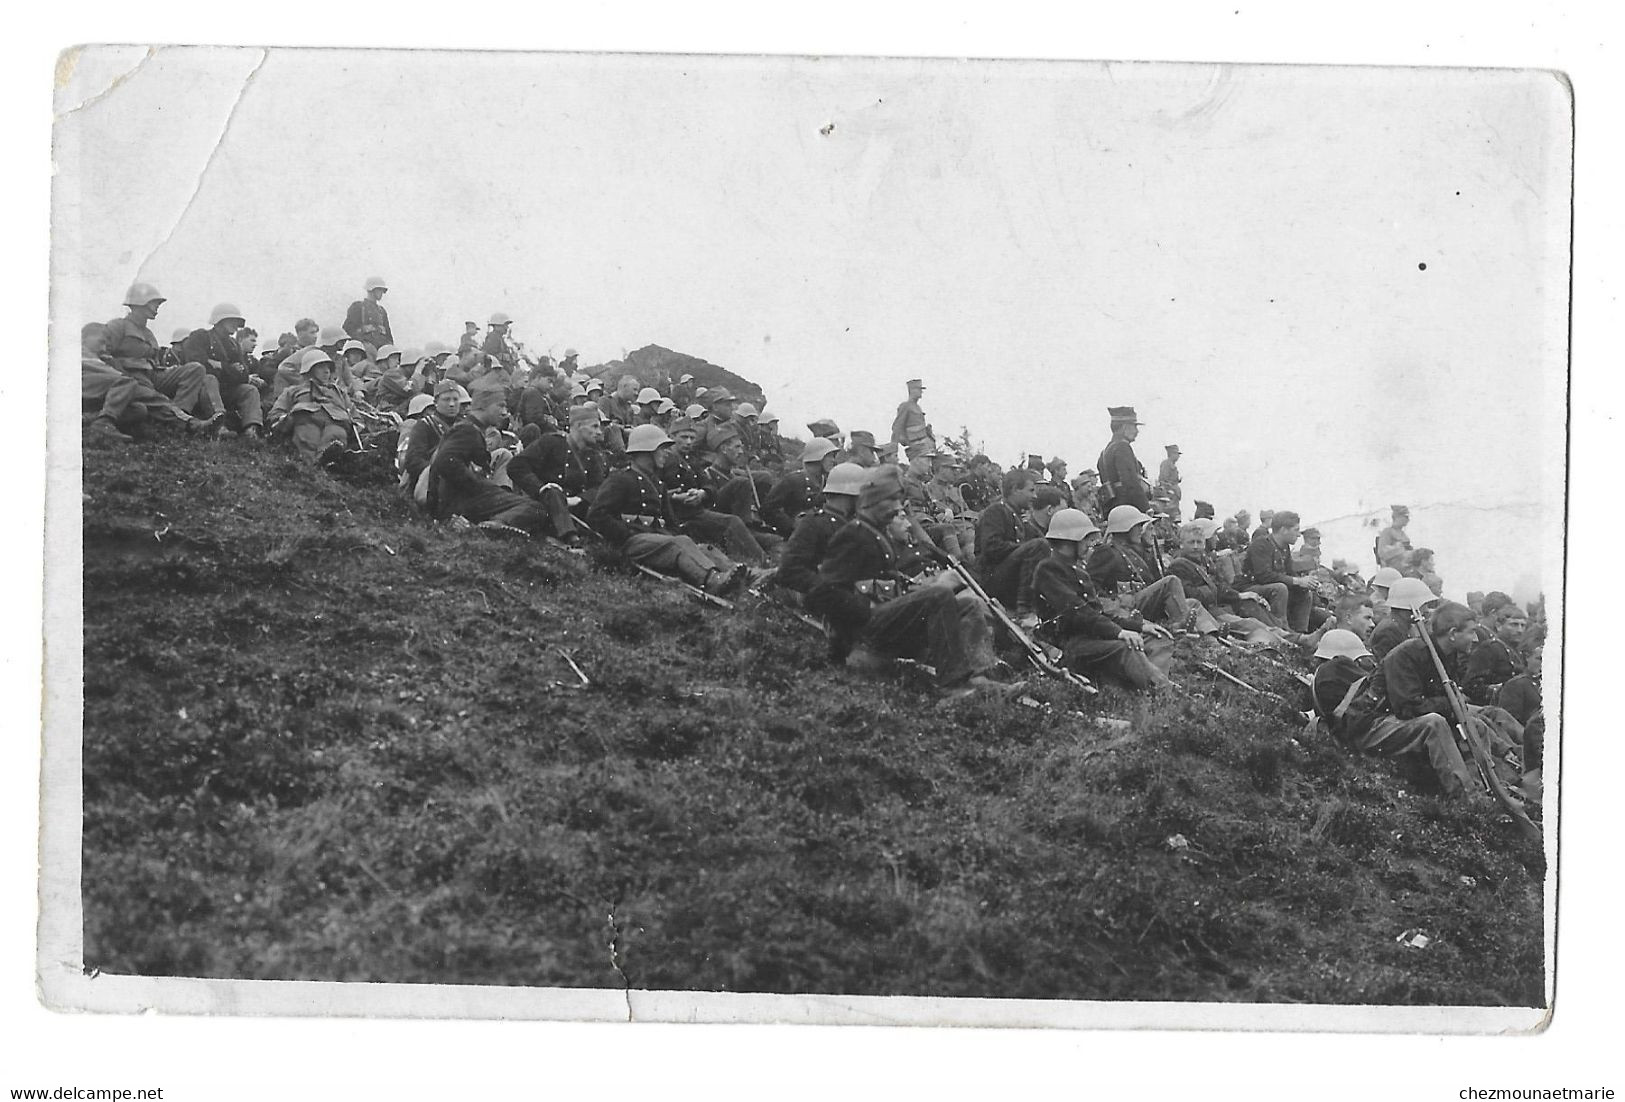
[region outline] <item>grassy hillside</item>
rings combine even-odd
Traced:
[[[820,637],[770,604],[720,612],[600,561],[434,529],[410,518],[385,487],[341,484],[270,449],[182,440],[133,447],[85,444],[85,963],[111,972],[199,976],[976,996],[1538,1005],[1542,1001],[1541,858],[1500,818],[1436,801],[1425,777],[1303,738],[1284,710],[1180,663],[1175,672],[1198,696],[1151,703],[1109,690],[1087,703],[1052,683],[1031,684],[1026,703],[976,700],[946,708],[905,679],[864,680],[825,665]],[[1226,652],[1208,656],[1257,685],[1291,688],[1277,668]],[[1413,926],[1436,939],[1423,951],[1395,944]],[[566,648],[594,682],[584,689],[555,647]]]

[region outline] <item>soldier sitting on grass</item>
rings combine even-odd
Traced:
[[[455,514],[490,532],[521,532],[528,536],[540,535],[546,518],[539,504],[517,491],[493,481],[493,459],[486,430],[499,426],[507,416],[505,393],[496,388],[477,394],[469,410],[444,436],[429,467],[427,499],[429,512],[436,520],[447,520]]]
[[[1283,634],[1274,628],[1263,599],[1252,591],[1239,591],[1219,580],[1210,568],[1207,540],[1212,531],[1206,524],[1191,522],[1179,528],[1180,554],[1168,562],[1167,574],[1180,580],[1187,598],[1198,601],[1212,618],[1227,632],[1245,637],[1250,643],[1275,644],[1283,641]]]
[[[430,400],[431,408],[403,424],[400,436],[400,449],[398,459],[399,487],[419,509],[427,509],[428,470],[441,441],[459,418],[461,410],[461,388],[448,380],[437,385],[433,398],[423,395],[415,396],[412,401]]]
[[[987,676],[997,663],[992,654],[990,613],[983,602],[956,600],[956,590],[964,583],[955,572],[943,571],[930,582],[914,584],[897,572],[897,542],[907,530],[901,475],[895,466],[885,465],[869,470],[860,489],[855,517],[836,533],[805,602],[808,612],[827,618],[830,626],[830,658],[843,665],[859,646],[882,660],[902,658],[927,661],[934,669],[938,692],[949,698],[961,697],[979,689],[1009,689]]]
[[[1036,565],[1032,576],[1033,605],[1049,636],[1062,649],[1065,666],[1093,678],[1109,679],[1132,689],[1167,688],[1171,684],[1165,673],[1145,653],[1145,636],[1168,639],[1171,634],[1153,622],[1148,624],[1138,612],[1109,612],[1103,607],[1089,571],[1082,562],[1100,533],[1086,513],[1075,509],[1059,509],[1051,519],[1045,537],[1051,553]]]
[[[704,475],[692,465],[692,450],[697,438],[697,430],[691,421],[685,418],[673,422],[670,432],[675,443],[660,475],[678,531],[696,540],[720,546],[732,559],[757,567],[769,560],[768,540],[778,543],[776,537],[753,531],[746,521],[755,511],[748,483],[735,487],[731,469],[723,474],[714,464],[710,469],[727,479],[714,490]],[[735,509],[744,508],[744,517],[734,510],[722,511],[710,507],[718,503],[718,490],[725,495],[732,493],[730,500]],[[723,460],[731,463],[735,445],[731,441],[723,447]]]
[[[825,483],[819,508],[801,515],[790,538],[784,545],[775,582],[804,597],[818,581],[818,570],[836,533],[852,520],[867,469],[856,463],[843,463],[834,467]]]
[[[1344,718],[1343,738],[1354,748],[1381,755],[1425,754],[1447,797],[1483,800],[1478,779],[1464,761],[1454,730],[1455,720],[1427,642],[1419,637],[1405,639],[1389,652],[1372,678],[1364,708],[1358,700]],[[1428,631],[1452,680],[1457,680],[1473,640],[1473,619],[1469,608],[1454,602],[1443,602],[1422,629]],[[1519,782],[1521,770],[1508,761],[1508,754],[1520,748],[1523,727],[1502,708],[1467,705],[1471,715],[1484,721],[1480,729],[1486,733],[1489,753],[1510,784]]]
[[[651,425],[640,425],[628,434],[625,452],[629,466],[613,471],[600,487],[588,515],[588,524],[611,546],[635,564],[678,579],[711,595],[728,596],[752,582],[752,572],[746,564],[736,564],[721,553],[701,546],[688,537],[675,533],[659,471],[670,459],[673,443],[663,430]]]
[[[977,563],[984,577],[990,577],[1020,544],[1036,537],[1042,538],[1043,533],[1023,518],[1023,513],[1032,505],[1035,489],[1035,473],[1026,468],[1014,468],[1003,475],[1002,482],[1002,499],[985,506],[976,521],[975,546]]]
[[[1527,627],[1527,618],[1510,599],[1506,604],[1498,607],[1493,614],[1495,638],[1477,643],[1469,657],[1463,686],[1470,700],[1478,704],[1494,703],[1503,684],[1526,672],[1527,663],[1519,647]]]
[[[269,417],[271,433],[291,438],[300,456],[309,462],[325,464],[335,461],[349,446],[356,416],[350,396],[336,381],[334,361],[327,353],[312,348],[303,355],[299,368],[300,382],[284,389],[273,404]]]
[[[1176,632],[1186,631],[1217,632],[1218,624],[1199,603],[1187,597],[1182,583],[1178,576],[1161,574],[1153,564],[1153,553],[1148,543],[1148,530],[1154,518],[1132,505],[1117,505],[1108,515],[1105,540],[1096,545],[1088,557],[1087,568],[1096,586],[1126,612],[1138,612]]]
[[[1367,643],[1378,660],[1382,661],[1395,646],[1412,634],[1413,624],[1421,619],[1421,611],[1437,599],[1419,579],[1400,578],[1391,585],[1388,592],[1388,617],[1376,626]]]

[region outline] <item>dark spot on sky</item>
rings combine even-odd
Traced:
[[[1426,262],[1418,263],[1419,270],[1425,271],[1427,268]]]
[[[826,137],[830,135],[835,128],[835,124],[831,122],[820,128],[820,133]]]

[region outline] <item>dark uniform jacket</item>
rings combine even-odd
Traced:
[[[822,493],[815,489],[806,472],[802,470],[787,474],[776,482],[762,501],[761,514],[763,522],[781,535],[788,536],[793,533],[796,520],[804,513],[822,504]]]
[[[976,521],[975,552],[979,568],[986,574],[992,574],[1023,540],[1043,535],[1031,525],[1021,520],[1013,509],[1004,501],[997,501],[985,508]]]
[[[1032,579],[1034,609],[1041,619],[1051,623],[1055,634],[1062,637],[1071,636],[1103,640],[1116,639],[1123,629],[1139,631],[1144,621],[1138,613],[1113,616],[1103,609],[1090,574],[1080,564],[1070,563],[1052,554],[1036,564]]]
[[[796,592],[807,594],[818,581],[818,570],[835,536],[850,519],[821,506],[818,510],[802,514],[790,538],[783,547],[775,579],[780,584]]]
[[[614,547],[621,547],[636,533],[663,533],[669,528],[671,520],[667,510],[664,491],[655,478],[634,467],[628,467],[611,472],[599,489],[588,514],[587,523]]]
[[[1186,596],[1198,600],[1206,609],[1215,610],[1220,604],[1233,605],[1239,598],[1238,592],[1215,577],[1207,565],[1206,555],[1197,560],[1182,554],[1168,561],[1166,573],[1179,578],[1183,586]]]
[[[1401,623],[1391,615],[1381,622],[1373,631],[1366,645],[1380,662],[1392,650],[1408,637],[1411,631],[1411,623]]]
[[[1383,660],[1371,683],[1371,691],[1380,708],[1400,719],[1416,719],[1431,712],[1455,720],[1426,642],[1420,638],[1409,638],[1393,648]],[[1459,676],[1461,663],[1459,655],[1445,657],[1446,668],[1453,680]]]
[[[1135,455],[1131,444],[1125,440],[1114,439],[1101,453],[1097,461],[1097,472],[1100,480],[1101,508],[1105,514],[1118,505],[1128,504],[1145,511],[1150,510],[1150,500],[1147,488],[1144,469]]]
[[[1498,690],[1503,683],[1525,672],[1526,662],[1522,655],[1497,638],[1479,644],[1472,650],[1467,663],[1463,687],[1468,699],[1474,703],[1484,705],[1494,704]]]
[[[674,449],[667,465],[661,472],[662,485],[668,494],[668,501],[673,511],[679,518],[691,517],[713,505],[716,500],[715,492],[708,486],[701,473],[693,465],[689,458]],[[671,492],[697,490],[701,490],[704,496],[696,505],[681,505],[669,498]]]
[[[1297,576],[1297,572],[1290,547],[1281,547],[1266,532],[1261,536],[1255,534],[1247,546],[1241,573],[1254,584],[1286,583],[1288,579]]]
[[[1502,684],[1496,695],[1495,704],[1508,712],[1521,723],[1528,725],[1532,716],[1542,708],[1542,700],[1540,678],[1527,673],[1521,673]]]
[[[493,485],[482,476],[490,471],[491,459],[484,426],[470,419],[457,421],[446,433],[430,462],[430,478],[428,490],[428,507],[432,516],[440,520],[454,513],[464,514],[476,511],[493,494],[506,494],[506,488]]]
[[[568,427],[568,409],[556,402],[546,388],[528,386],[520,389],[513,407],[516,421],[519,425],[534,424],[546,431],[565,431]]]
[[[1337,715],[1350,691],[1369,675],[1351,657],[1338,656],[1324,662],[1315,672],[1311,687],[1314,710],[1339,740],[1347,742],[1368,730],[1377,713],[1372,699],[1363,686],[1349,702],[1341,717]]]
[[[609,474],[607,457],[601,448],[591,447],[578,451],[563,433],[546,433],[511,459],[507,469],[516,489],[533,498],[539,495],[543,485],[556,484],[569,496],[592,501]]]
[[[1116,592],[1125,586],[1132,590],[1140,590],[1160,577],[1156,570],[1137,550],[1126,547],[1108,537],[1091,552],[1087,562],[1087,571],[1096,585],[1109,592]]]
[[[1038,563],[1049,556],[1053,549],[1045,537],[1036,536],[1024,541],[1004,557],[997,567],[989,570],[978,560],[988,593],[1006,607],[1024,613],[1032,610],[1032,575]]]
[[[748,524],[759,520],[759,512],[756,506],[756,497],[762,493],[762,488],[744,470],[733,468],[724,468],[713,463],[702,468],[698,473],[703,487],[709,491],[716,510],[737,516]]]
[[[819,567],[817,580],[808,592],[805,603],[808,611],[827,618],[839,639],[848,640],[858,635],[868,623],[873,602],[869,595],[859,592],[860,583],[879,581],[902,585],[902,580],[896,569],[897,553],[886,533],[859,516],[848,522],[832,537],[824,559]]]
[[[480,350],[486,354],[494,357],[505,366],[511,368],[517,361],[505,332],[493,330],[486,336]]]
[[[424,469],[431,464],[435,452],[451,425],[440,417],[438,412],[431,409],[420,418],[403,427],[407,433],[407,445],[401,461],[402,471],[407,475],[407,487],[415,486]]]
[[[605,415],[628,429],[640,423],[637,415],[638,407],[630,401],[621,398],[617,395],[612,394],[599,401],[600,408]]]
[[[382,305],[368,297],[352,303],[347,312],[343,328],[350,337],[371,344],[375,347],[394,343],[387,311]]]
[[[204,364],[210,374],[215,375],[223,386],[239,386],[251,383],[245,355],[235,337],[226,335],[212,328],[194,329],[180,345],[180,362]]]

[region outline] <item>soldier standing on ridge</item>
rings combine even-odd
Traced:
[[[899,405],[892,429],[891,440],[903,450],[911,461],[922,456],[934,453],[936,449],[934,435],[919,404],[925,387],[921,379],[915,378],[907,381],[908,399]]]
[[[1392,567],[1403,572],[1410,566],[1409,555],[1412,550],[1411,540],[1404,530],[1410,519],[1408,507],[1404,505],[1391,505],[1391,525],[1381,532],[1373,546],[1378,567]]]
[[[1135,455],[1132,445],[1142,424],[1133,407],[1108,407],[1111,420],[1112,440],[1099,456],[1097,467],[1102,486],[1100,508],[1107,516],[1117,506],[1130,505],[1142,512],[1150,512],[1151,504],[1144,468]]]
[[[373,276],[364,281],[365,297],[352,303],[349,307],[343,327],[350,337],[367,345],[369,359],[381,345],[393,343],[388,315],[381,301],[388,288],[386,283],[381,277]]]
[[[1182,451],[1177,444],[1165,445],[1166,458],[1160,464],[1157,490],[1168,498],[1174,517],[1178,520],[1182,499],[1181,478],[1177,465]]]

